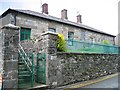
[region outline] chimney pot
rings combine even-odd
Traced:
[[[45,2],[42,6],[42,13],[48,14],[48,4],[46,3]]]
[[[68,19],[67,14],[67,10],[65,9],[64,8],[61,12],[61,18],[64,19]]]
[[[80,17],[83,17],[79,14],[78,16],[77,14],[77,23],[82,23],[82,18]]]

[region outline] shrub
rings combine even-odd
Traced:
[[[63,34],[58,34],[57,49],[57,50],[61,52],[65,52],[67,50],[66,46],[66,42]]]
[[[103,44],[107,44],[107,45],[111,43],[107,40],[103,40],[102,44],[103,42]]]
[[[103,47],[104,53],[108,53],[112,51],[109,51],[109,47],[107,46],[105,46]],[[111,43],[107,40],[103,40],[103,44],[109,45]]]

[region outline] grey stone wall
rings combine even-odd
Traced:
[[[79,81],[79,82],[88,80],[100,77],[102,76],[111,74],[116,73],[118,72],[118,68],[120,68],[120,65],[119,67],[118,63],[120,59],[120,55],[110,54],[90,54],[74,53],[57,53],[57,57],[53,56],[53,55],[50,57],[56,57],[49,59],[48,70],[49,84],[51,87],[56,86],[60,86],[68,84],[71,84]]]
[[[31,37],[32,39],[38,37],[36,36],[40,36],[40,35],[48,30],[48,22],[45,20],[36,18],[36,17],[29,16],[20,14],[16,16],[16,25],[21,27],[30,28],[31,28]]]
[[[57,53],[57,42],[56,44],[57,39],[57,35],[56,35],[52,33],[46,32],[48,33],[45,33],[38,38],[36,42],[32,43],[32,39],[31,41],[27,41],[21,42],[25,50],[28,50],[28,53],[30,50],[36,53],[46,53],[46,84],[49,85],[51,86],[49,87],[60,86],[76,82],[81,81],[89,80],[92,79],[106,75],[119,72],[118,71],[118,61],[120,58],[120,56],[115,54],[92,54],[74,53]]]
[[[116,36],[115,40],[115,44],[119,46],[120,46],[120,33]]]
[[[48,67],[49,63],[48,65],[49,61],[50,57],[51,59],[51,55],[55,55],[56,58],[57,48],[57,34],[51,33],[52,32],[47,32],[42,34],[40,34],[42,35],[37,38],[29,40],[21,41],[20,43],[23,47],[26,53],[30,53],[33,52],[34,54],[34,63],[36,68],[37,58],[37,54],[40,53],[45,53],[46,55],[46,84],[49,85],[49,82],[48,71],[49,73],[48,69],[49,65]]]
[[[42,43],[43,43],[42,51],[40,52],[46,52],[46,84],[49,85],[50,85],[49,81],[50,83],[49,72],[50,72],[49,69],[49,59],[51,58],[55,58],[55,57],[51,57],[51,55],[55,55],[56,57],[57,50],[57,38],[58,38],[57,34],[49,33],[44,34],[42,35],[43,37],[44,38]],[[55,77],[54,79],[56,79]]]
[[[11,16],[12,18],[11,13],[10,13],[8,14],[2,18],[0,18],[1,26],[2,24],[1,28],[5,25],[9,24],[10,22],[11,24]]]
[[[68,40],[68,32],[70,31],[74,32],[74,39],[80,41],[85,41],[83,40],[91,42],[93,41],[97,43],[101,43],[104,41],[102,40],[107,40],[112,44],[116,43],[115,42],[114,39],[115,38],[107,35],[106,35],[98,33],[93,32],[91,31],[76,27],[69,25],[56,22],[44,19],[31,16],[20,14],[20,13],[16,15],[17,14],[11,13],[7,15],[1,19],[0,20],[1,25],[3,26],[10,23],[18,26],[27,28],[31,28],[31,38],[33,38],[39,35],[41,35],[41,33],[43,33],[49,30],[48,29],[48,28],[52,28],[56,29],[56,32],[59,33],[64,34],[66,40],[67,38]],[[85,35],[81,35],[84,34],[81,32],[85,32]],[[83,37],[84,36],[86,37]]]
[[[3,38],[4,40],[3,36],[2,29],[0,29],[0,75],[4,74],[3,73],[3,50],[2,52],[3,48]]]
[[[15,89],[17,90],[18,86],[18,52],[19,36],[19,28],[15,26],[14,27],[10,25],[5,25],[2,29],[3,34],[2,38],[4,38],[3,43],[4,41],[2,49],[2,55],[3,59],[2,57],[3,65],[3,71],[4,69],[3,76],[3,88],[5,89],[10,88],[15,90]]]
[[[93,32],[91,31],[76,27],[69,25],[56,22],[40,18],[30,16],[26,15],[25,15],[20,14],[16,16],[16,25],[22,27],[31,28],[31,38],[33,38],[39,35],[41,35],[41,33],[43,33],[49,30],[48,29],[48,28],[52,28],[56,29],[56,32],[59,33],[64,34],[66,40],[67,38],[68,40],[68,32],[70,31],[74,32],[74,40],[82,41],[86,40],[85,41],[93,42],[93,41],[97,43],[102,43],[104,39],[105,40],[107,40],[111,43],[109,44],[113,44],[115,43],[114,39],[115,38],[107,35],[106,35],[98,33]],[[82,32],[85,32],[85,38],[83,37]]]

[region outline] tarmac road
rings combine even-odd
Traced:
[[[120,90],[120,75],[119,77],[118,73],[114,74],[105,76],[95,79],[83,82],[70,85],[63,87],[61,87],[65,89],[63,90]]]
[[[99,82],[92,84],[89,85],[87,86],[81,88],[118,88],[118,87],[120,83],[118,82],[120,79],[120,77],[116,76],[114,77],[113,77],[109,79]]]

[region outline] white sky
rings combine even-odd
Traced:
[[[49,13],[51,15],[57,17],[61,17],[61,10],[63,9],[67,9],[68,11],[68,18],[71,22],[72,21],[76,22],[76,17],[78,13],[77,12],[82,15],[82,23],[86,25],[97,29],[105,32],[110,34],[117,35],[118,33],[118,1],[120,1],[120,0],[0,0],[0,14],[1,14],[9,8],[31,10],[39,12],[41,11],[41,4],[46,3],[48,3]]]

